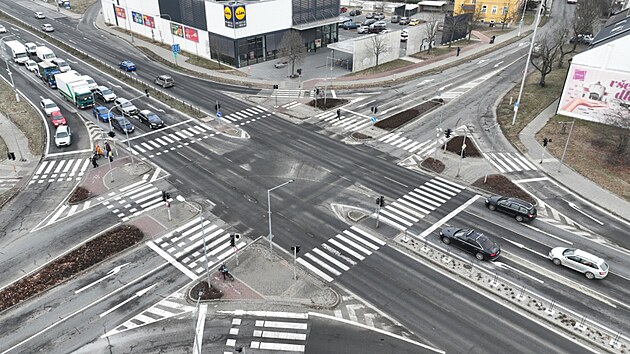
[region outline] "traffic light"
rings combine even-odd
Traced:
[[[316,97],[317,96],[321,93],[320,92],[319,88],[315,88]]]
[[[374,107],[371,107],[371,112],[375,114],[377,113],[378,109],[376,106],[372,106]]]
[[[300,245],[295,245],[297,246],[291,246],[291,250],[294,251],[295,254],[298,254],[300,251]]]
[[[379,206],[382,207],[384,206],[384,196],[380,196],[379,201]]]
[[[221,107],[219,103],[217,102],[215,105],[215,110],[218,111],[219,111],[220,107]]]
[[[275,84],[273,85],[273,89],[278,89],[279,87],[279,85]]]
[[[461,153],[463,159],[464,158],[466,157],[466,150],[464,150],[466,149],[462,150],[462,155]]]
[[[341,115],[341,111],[339,108],[336,112],[337,114],[337,118],[340,119]]]
[[[552,139],[550,138],[546,138],[546,136],[543,140],[543,145],[545,148],[548,144],[549,143],[553,142],[552,141]]]
[[[148,88],[145,88],[145,92],[146,96],[147,97],[151,96],[149,95],[149,91]]]
[[[115,137],[115,133],[113,130],[109,132],[108,135],[110,138],[114,138]]]
[[[9,160],[15,160],[16,158],[14,153],[12,152],[8,152],[8,154],[7,155]]]
[[[166,198],[167,200],[171,199],[170,193],[168,192],[166,192]]]
[[[450,138],[452,133],[452,131],[449,127],[445,132],[445,136],[446,138]]]
[[[235,247],[236,245],[235,234],[230,234],[230,243],[231,247]]]
[[[297,70],[298,75],[300,75],[300,77],[302,73],[302,69],[300,68],[299,68]]]
[[[164,191],[162,191],[162,199],[165,203],[168,200],[167,195],[168,194]]]

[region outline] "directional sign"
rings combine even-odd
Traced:
[[[519,107],[519,103],[517,100],[514,104],[514,106],[513,110],[516,112],[517,112]]]
[[[375,123],[377,122],[377,118],[373,116],[372,118],[371,116],[371,120],[374,124]]]
[[[219,111],[218,110],[216,114],[218,118],[222,117],[222,113]]]
[[[182,50],[180,50],[180,45],[178,44],[173,44],[172,47],[172,52],[174,53],[178,53]]]

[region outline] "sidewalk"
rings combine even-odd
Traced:
[[[559,170],[560,161],[547,153],[542,164],[537,164],[547,175],[575,193],[626,220],[630,220],[630,202],[625,200],[603,188],[573,170],[564,164]],[[558,104],[558,100],[556,100],[523,129],[518,137],[527,149],[526,156],[532,161],[540,160],[543,153],[543,148],[539,141],[536,140],[535,134],[544,127],[549,119],[554,116]]]
[[[28,182],[30,175],[39,163],[41,158],[32,154],[28,146],[28,140],[26,136],[9,118],[0,113],[0,136],[6,145],[8,152],[13,152],[17,160],[10,160],[4,155],[0,161],[0,178],[5,179],[18,179],[19,188],[12,189],[16,192],[20,190],[21,186]]]

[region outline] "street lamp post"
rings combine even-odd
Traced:
[[[175,44],[173,31],[170,23],[169,24],[169,30],[171,34],[172,41],[172,45],[174,45]],[[170,15],[168,14],[159,14],[160,18],[161,17],[167,16],[169,21],[172,22],[172,19]],[[177,60],[177,56],[175,52],[174,54],[174,58],[176,67],[178,65]]]
[[[558,122],[561,124],[571,124],[571,126],[568,137],[567,138],[564,149],[558,168],[558,172],[562,171],[561,170],[568,146],[572,132],[575,121],[570,121],[572,122]]]
[[[208,287],[211,288],[211,279],[209,269],[209,262],[207,252],[207,247],[205,237],[205,229],[204,220],[202,212],[203,212],[201,207],[197,207],[191,203],[185,200],[184,196],[179,195],[175,196],[178,201],[183,202],[194,208],[195,210],[199,212],[200,216],[202,236],[204,251],[205,266],[207,277]]]
[[[294,181],[295,180],[291,179],[287,181],[270,189],[267,190],[268,213],[268,220],[269,232],[268,236],[270,248],[270,260],[272,259],[272,255],[273,245],[272,241],[273,237],[271,220],[271,214],[270,195],[271,191],[275,190],[288,184],[294,182]]]
[[[132,151],[130,142],[127,129],[125,129],[126,136],[128,144],[128,147],[131,158],[132,166],[135,167],[135,162],[133,156],[133,151]],[[108,111],[108,114],[107,114],[110,131],[110,132],[114,130],[113,129],[111,122],[111,111],[117,106],[113,105]],[[144,97],[148,97],[148,88],[145,93],[145,95],[138,96],[128,100],[130,102]],[[111,169],[111,160],[110,162],[110,171]],[[112,177],[113,178],[113,174]],[[113,179],[112,180],[113,183]]]

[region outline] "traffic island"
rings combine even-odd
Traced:
[[[496,195],[503,195],[521,199],[536,205],[536,200],[519,186],[511,181],[510,179],[502,175],[498,175],[489,175],[487,177],[480,178],[471,184],[472,186],[489,192]]]
[[[433,171],[437,173],[441,173],[445,170],[445,166],[444,163],[439,160],[430,157],[426,159],[421,163],[421,166],[425,168]]]
[[[21,302],[25,301],[69,280],[76,275],[142,241],[144,237],[143,233],[138,227],[127,225],[121,225],[98,236],[78,246],[69,252],[49,262],[38,270],[27,275],[7,286],[0,293],[0,311],[3,311]]]

